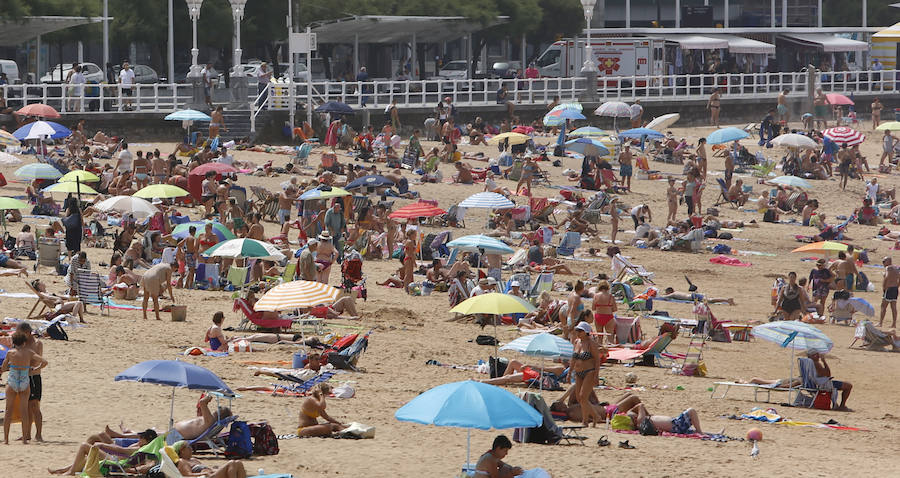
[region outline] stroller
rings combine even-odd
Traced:
[[[344,259],[341,265],[342,281],[342,287],[347,291],[355,290],[360,298],[367,300],[367,290],[365,286],[365,278],[362,273],[362,268],[363,260],[361,255],[354,249],[350,249],[345,255]]]

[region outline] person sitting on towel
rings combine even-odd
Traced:
[[[312,395],[303,399],[301,405],[297,435],[301,437],[324,436],[329,436],[348,427],[328,415],[326,411],[326,406],[325,397],[331,393],[332,387],[326,383],[321,383],[312,388]],[[323,418],[327,423],[321,424],[317,421],[319,417]]]
[[[502,459],[506,457],[512,447],[511,441],[504,435],[499,435],[493,441],[492,448],[480,457],[476,465],[475,476],[479,478],[508,478],[521,475],[525,471],[521,468],[512,466],[503,462]]]

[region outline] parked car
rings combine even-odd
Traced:
[[[515,78],[517,71],[520,67],[520,62],[494,62],[490,70],[490,76],[493,78],[501,78],[508,79]]]
[[[173,83],[180,84],[188,83],[187,76],[190,70],[191,64],[189,63],[176,63],[174,69],[174,74]],[[211,76],[214,82],[224,82],[224,74],[218,72],[214,67],[211,73]],[[201,63],[200,65],[201,69],[205,65]]]
[[[5,73],[7,76],[7,80],[9,84],[15,84],[20,83],[20,79],[18,67],[15,61],[11,60],[0,60],[0,73]]]
[[[65,64],[55,66],[47,73],[40,78],[40,83],[60,83],[64,81],[69,73],[72,69],[72,63],[63,63]],[[105,76],[104,72],[100,67],[93,63],[81,63],[83,75],[84,74],[86,83],[95,82],[99,83],[105,81]]]
[[[136,65],[130,65],[135,74],[135,83],[140,84],[154,84],[159,82],[159,77],[155,70],[146,65]],[[121,65],[114,65],[114,70],[117,77],[120,73],[121,69]]]
[[[467,79],[468,75],[468,65],[466,60],[455,60],[449,62],[441,68],[437,76],[441,79]]]

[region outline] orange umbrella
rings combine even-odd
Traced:
[[[395,219],[415,219],[423,217],[431,217],[441,215],[446,213],[446,211],[442,209],[425,202],[417,202],[400,208],[389,215],[390,218]]]
[[[57,110],[48,105],[37,103],[26,105],[26,106],[16,111],[16,114],[27,116],[33,116],[47,118],[60,118],[61,116]]]
[[[834,241],[821,241],[798,247],[790,252],[833,252],[846,251],[848,248],[846,244]]]

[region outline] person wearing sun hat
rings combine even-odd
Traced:
[[[591,411],[591,413],[585,413],[583,417],[583,423],[586,427],[588,422],[601,423],[602,419],[591,404],[590,400],[594,387],[598,384],[599,376],[599,368],[605,357],[605,348],[603,353],[590,334],[594,331],[589,323],[581,321],[574,328],[573,352],[571,364],[571,369],[575,376],[574,394],[582,409]],[[589,317],[589,311],[585,311],[585,316]]]
[[[318,242],[318,248],[316,252],[315,262],[316,262],[318,271],[317,278],[318,281],[326,284],[329,282],[330,270],[336,258],[336,250],[331,232],[325,230],[317,236]]]

